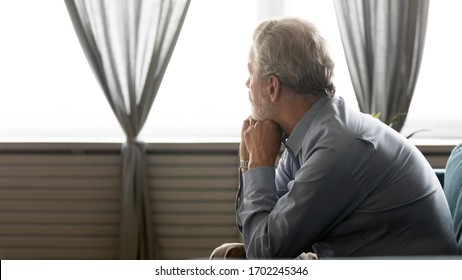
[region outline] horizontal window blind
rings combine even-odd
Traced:
[[[205,258],[209,257],[214,248],[226,242],[239,242],[239,233],[236,228],[234,203],[238,183],[237,172],[238,158],[237,149],[214,151],[203,150],[195,149],[179,151],[173,150],[168,151],[160,150],[150,152],[148,158],[148,172],[154,223],[162,254],[162,258],[166,259]]]
[[[118,259],[120,215],[120,148],[110,149],[80,144],[72,148],[44,146],[0,150],[0,259]],[[237,149],[235,145],[226,145],[219,147],[204,148],[200,145],[162,145],[158,147],[154,145],[148,150],[147,165],[154,230],[158,239],[163,259],[207,258],[215,247],[225,242],[238,242],[240,237],[235,225],[234,202],[237,185]]]
[[[0,143],[0,259],[118,259],[120,215],[120,144],[75,144],[58,143],[40,144]],[[238,144],[218,143],[214,144],[148,144],[147,168],[153,225],[163,259],[206,259],[215,248],[225,242],[240,242],[241,238],[235,224],[234,203],[237,185]],[[421,146],[421,150],[434,168],[444,168],[448,155],[454,146]]]

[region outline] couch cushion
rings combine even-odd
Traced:
[[[456,239],[458,243],[459,253],[462,254],[462,186],[462,143],[454,148],[449,158],[446,166],[444,184],[444,190],[453,219],[455,232],[456,234]]]

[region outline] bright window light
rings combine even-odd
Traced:
[[[148,119],[140,136],[145,142],[238,141],[242,120],[250,114],[247,89],[244,84],[248,76],[246,65],[252,32],[262,15],[261,5],[275,3],[279,5],[277,9],[265,9],[267,16],[292,16],[303,17],[317,25],[327,42],[336,66],[334,76],[338,95],[343,96],[350,105],[358,108],[349,76],[332,1],[306,0],[251,1],[243,0],[236,1],[192,0],[181,34]],[[0,1],[0,32],[2,39],[0,46],[0,141],[70,141],[75,142],[98,141],[123,141],[125,137],[85,58],[73,28],[63,1],[46,1],[24,0],[20,1]],[[462,1],[454,0],[431,1],[426,44],[419,78],[407,121],[402,134],[421,129],[429,129],[414,136],[417,140],[421,138],[462,140],[462,95],[457,92],[459,67],[462,63],[462,45],[457,28],[462,25]]]
[[[84,56],[63,1],[44,1],[25,0],[21,1],[0,1],[0,32],[2,39],[0,46],[0,141],[81,141],[100,138],[117,138],[124,139],[122,131]]]

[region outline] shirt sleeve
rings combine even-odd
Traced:
[[[287,148],[283,153],[279,162],[278,167],[276,170],[275,179],[276,188],[278,197],[282,197],[284,195],[288,192],[288,188],[287,188],[290,181],[294,179],[293,177],[294,171],[294,165],[291,160],[288,153]]]
[[[367,143],[357,140],[345,151],[336,148],[317,149],[308,157],[296,174],[294,179],[289,181],[287,186],[288,192],[278,199],[275,183],[277,180],[274,168],[268,167],[260,167],[252,169],[243,174],[242,179],[243,186],[241,201],[237,213],[242,226],[242,232],[248,258],[294,258],[304,252],[310,250],[313,244],[325,233],[334,227],[358,206],[365,196],[355,178],[361,174],[354,174],[356,169],[367,173],[367,163],[372,149]]]

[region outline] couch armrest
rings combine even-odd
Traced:
[[[445,173],[445,169],[434,169],[435,173],[439,180],[442,187],[444,188],[444,181]]]

